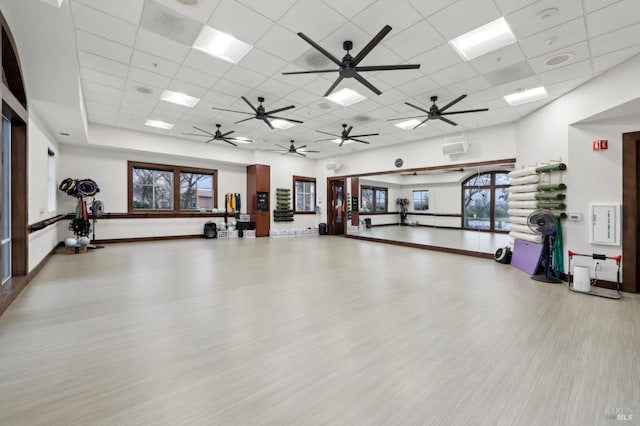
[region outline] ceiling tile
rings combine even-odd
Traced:
[[[239,3],[228,1],[222,1],[209,21],[209,25],[218,30],[225,32],[246,43],[253,45],[272,27],[274,23],[266,17]]]
[[[102,84],[106,86],[112,87],[118,89],[124,89],[126,81],[124,77],[120,77],[109,74],[104,73],[100,71],[86,68],[82,67],[80,70],[80,74],[83,80],[90,81]]]
[[[529,62],[535,73],[542,73],[550,70],[586,60],[590,58],[589,50],[587,42],[585,41],[566,47],[529,60]],[[572,55],[572,59],[568,61],[555,66],[550,66],[545,64],[545,61],[560,55],[564,55],[568,54]]]
[[[619,50],[593,58],[592,62],[593,64],[593,69],[594,73],[599,73],[605,70],[612,68],[617,65],[637,54],[640,53],[640,45],[636,45],[634,46]]]
[[[499,18],[501,14],[492,0],[459,0],[442,10],[430,16],[428,20],[435,29],[439,31],[442,36],[449,40],[476,28],[486,24]]]
[[[307,50],[309,45],[300,38],[293,32],[286,29],[278,25],[274,25],[262,38],[255,46],[273,55],[286,61],[291,61],[293,60]]]
[[[402,58],[411,58],[440,45],[446,41],[427,21],[421,21],[414,25],[388,39],[384,44]]]
[[[483,77],[480,76],[472,78],[447,86],[451,92],[463,94],[480,91],[481,90],[487,89],[491,86],[487,80]]]
[[[118,89],[98,83],[93,82],[85,80],[83,80],[82,83],[83,90],[106,96],[113,98],[118,98],[118,99],[122,97],[122,89]]]
[[[132,56],[131,65],[137,67],[159,74],[169,77],[173,77],[177,72],[179,68],[178,64],[136,49]]]
[[[210,102],[217,107],[228,107],[236,102],[239,99],[235,96],[226,95],[215,90],[210,90],[203,96],[203,100]],[[197,108],[201,107],[199,103],[196,107]]]
[[[591,62],[587,60],[550,71],[540,74],[539,77],[544,86],[558,83],[578,77],[585,76],[592,76],[592,69]]]
[[[441,86],[445,86],[466,80],[478,76],[478,73],[467,63],[460,63],[439,71],[435,72],[430,75],[431,79]]]
[[[300,0],[278,21],[280,25],[296,33],[303,32],[309,37],[314,40],[320,40],[341,26],[344,20],[339,14],[322,2],[315,0]]]
[[[634,24],[606,34],[590,39],[589,43],[592,55],[597,57],[610,52],[613,50],[618,50],[634,46],[640,44],[640,24]]]
[[[505,16],[509,14],[525,7],[539,0],[494,0],[501,12]]]
[[[128,72],[128,67],[124,64],[107,58],[79,50],[78,55],[80,66],[99,71],[120,77],[126,77]]]
[[[558,97],[578,87],[583,84],[590,79],[590,75],[584,75],[584,76],[573,78],[569,80],[565,80],[555,84],[545,85],[545,88],[548,94],[553,97]]]
[[[191,6],[178,2],[175,0],[153,0],[156,2],[185,16],[202,23],[206,23],[210,18],[219,3],[219,0],[214,0],[198,1],[195,5]]]
[[[590,13],[586,17],[586,24],[589,37],[595,37],[638,22],[640,15],[640,3],[636,0],[623,0],[619,2]]]
[[[533,69],[527,61],[525,61],[490,72],[482,74],[492,85],[501,85],[509,82],[519,80],[534,75]]]
[[[338,0],[322,0],[323,2],[348,19],[350,19],[371,5],[371,0],[352,0],[348,1]]]
[[[508,46],[489,53],[469,61],[469,64],[481,74],[493,71],[520,63],[526,59],[521,49],[516,43],[512,45]]]
[[[428,1],[420,0],[409,0],[409,3],[417,10],[426,18],[443,9],[458,0],[432,0]]]
[[[263,75],[240,66],[235,66],[228,72],[227,72],[223,78],[228,81],[237,83],[245,86],[254,88],[259,86],[259,85],[268,78]]]
[[[621,1],[619,0],[583,0],[585,13],[590,13],[596,10],[603,8],[612,4]]]
[[[242,96],[244,96],[249,89],[245,86],[223,79],[220,79],[213,87],[214,90],[226,95],[234,97],[238,99]]]
[[[414,80],[424,77],[424,74],[418,70],[399,70],[395,71],[386,71],[377,73],[376,78],[384,82],[389,86],[395,86],[407,83]],[[362,73],[366,78],[366,73]]]
[[[135,40],[136,30],[136,26],[113,16],[99,11],[80,3],[71,2],[73,17],[76,28],[105,38],[124,45],[132,46]]]
[[[524,39],[532,35],[543,31],[579,17],[582,15],[582,5],[581,0],[566,0],[559,2],[556,0],[541,0],[529,6],[519,10],[507,16],[506,19],[512,31],[515,35],[517,39]]]
[[[179,63],[183,62],[190,50],[190,47],[147,30],[143,28],[139,28],[135,44],[135,48],[147,53],[170,61],[175,63]]]
[[[100,55],[101,56],[123,63],[129,63],[132,52],[132,48],[95,35],[84,31],[78,30],[76,33],[77,46],[79,50]]]
[[[375,3],[360,13],[354,18],[351,21],[372,36],[380,32],[385,25],[391,26],[392,30],[387,36],[389,38],[401,32],[420,21],[421,17],[411,5],[405,0],[377,0]]]
[[[411,59],[410,62],[414,63],[418,63],[421,65],[420,70],[424,75],[429,75],[434,72],[463,62],[463,60],[460,55],[458,55],[448,43],[445,43],[420,55]]]
[[[295,4],[297,0],[280,0],[273,2],[266,2],[263,0],[239,0],[240,2],[273,21],[276,22]]]
[[[186,94],[190,96],[200,98],[206,94],[207,89],[188,83],[184,81],[177,80],[173,80],[168,87],[168,90]]]
[[[170,84],[171,80],[170,78],[141,68],[131,67],[128,76],[128,81],[134,81],[140,84],[136,86],[143,86],[148,87],[150,86],[161,89],[165,89]]]
[[[230,63],[221,59],[216,58],[197,49],[191,49],[183,63],[186,66],[221,78],[226,72],[234,66]]]
[[[144,3],[144,0],[111,0],[107,1],[101,0],[73,0],[73,2],[81,3],[125,21],[135,25],[139,23]]]
[[[186,66],[182,66],[176,74],[174,78],[181,81],[188,82],[200,87],[208,89],[212,87],[219,79],[220,77],[209,74]]]
[[[287,62],[261,50],[256,48],[253,48],[246,54],[238,64],[243,67],[254,71],[266,76],[271,76],[276,73],[282,71],[287,64]]]
[[[528,58],[533,58],[558,49],[578,43],[586,39],[586,32],[583,18],[578,18],[553,28],[547,30],[520,41],[519,43],[522,49]]]
[[[423,77],[404,84],[397,87],[398,90],[402,92],[408,96],[414,96],[428,92],[439,87],[438,84],[428,77]]]
[[[543,86],[538,76],[531,76],[518,80],[512,81],[503,85],[495,86],[494,89],[502,96],[504,96],[518,91],[531,89],[536,87]]]

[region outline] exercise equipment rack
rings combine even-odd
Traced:
[[[621,261],[622,257],[621,255],[615,256],[607,256],[604,254],[581,254],[569,250],[568,252],[569,260],[568,258],[569,277],[567,285],[568,289],[576,293],[585,294],[615,300],[621,300],[623,297],[620,287],[620,279]],[[573,275],[571,272],[571,261],[574,256],[589,257],[595,260],[614,260],[617,266],[616,283],[616,289],[617,295],[611,295],[590,291],[586,292],[577,290],[572,286],[573,282]],[[591,279],[591,286],[594,286],[597,282],[597,278]]]

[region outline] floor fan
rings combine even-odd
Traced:
[[[91,244],[88,248],[100,249],[105,247],[103,246],[95,244],[95,228],[96,220],[103,214],[104,210],[104,203],[99,200],[94,200],[91,205],[90,208],[92,215],[93,226],[92,229],[92,239]]]
[[[556,223],[557,219],[549,210],[537,210],[528,215],[527,224],[531,230],[535,233],[543,236],[543,247],[537,274],[531,276],[531,279],[538,281],[550,283],[561,283],[561,280],[553,276],[552,259],[552,237],[555,236],[557,227]]]

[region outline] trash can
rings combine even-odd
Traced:
[[[325,223],[320,223],[318,228],[319,230],[319,235],[327,235],[327,224]]]
[[[371,226],[371,218],[364,218],[365,226],[367,229],[371,228],[372,224]]]

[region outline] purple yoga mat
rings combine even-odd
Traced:
[[[532,275],[536,273],[539,265],[543,249],[543,245],[541,244],[516,239],[514,242],[513,255],[512,253],[511,265],[519,269]]]

